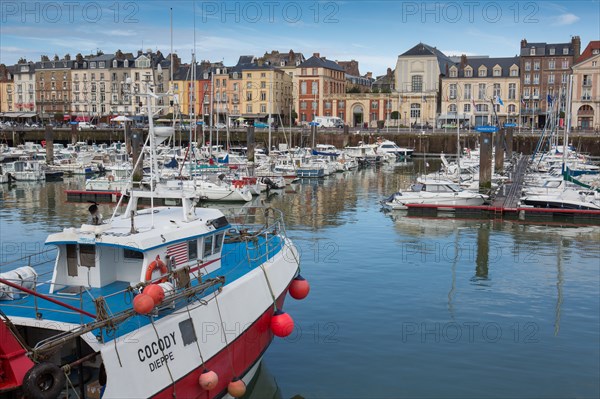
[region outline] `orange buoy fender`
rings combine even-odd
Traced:
[[[216,387],[218,383],[218,376],[216,372],[206,369],[204,369],[199,378],[199,383],[202,389],[209,391]]]
[[[290,296],[295,299],[300,300],[305,298],[308,294],[310,290],[310,286],[307,280],[305,279],[299,274],[296,278],[293,279],[290,285],[289,290]]]
[[[156,284],[150,284],[143,289],[143,294],[145,294],[149,296],[153,299],[154,303],[154,305],[158,305],[163,301],[165,297],[165,293],[163,289],[160,285]]]
[[[158,255],[155,260],[149,264],[146,270],[145,280],[147,281],[151,281],[152,279],[152,275],[154,270],[158,268],[163,276],[168,273],[168,270],[165,264],[160,258]],[[163,283],[168,281],[168,280],[167,276],[165,276],[158,282]]]
[[[142,293],[135,296],[133,302],[133,307],[135,311],[139,314],[143,314],[143,315],[147,314],[151,312],[155,305],[153,298],[149,295]]]
[[[228,388],[227,389],[229,394],[233,397],[238,398],[243,396],[246,392],[246,386],[244,382],[240,379],[236,377],[234,377],[232,381],[228,384]]]
[[[270,327],[274,335],[281,337],[285,337],[289,336],[292,332],[294,328],[294,321],[290,315],[280,310],[276,310],[271,319]]]

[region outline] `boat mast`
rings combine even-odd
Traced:
[[[568,139],[570,131],[571,121],[571,108],[572,96],[573,84],[572,86],[573,80],[573,75],[569,75],[568,89],[566,106],[567,110],[566,119],[566,128],[564,132],[563,147],[563,165],[562,167],[563,175],[566,170],[566,164],[568,148]]]
[[[271,68],[270,81],[269,105],[268,112],[268,145],[267,154],[270,154],[271,150],[272,133],[271,120],[272,111],[273,93],[273,76],[275,72],[275,68]]]

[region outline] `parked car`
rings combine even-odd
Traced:
[[[255,120],[254,125],[254,127],[257,128],[267,128],[269,127],[268,124],[267,124],[263,122],[256,122]]]
[[[110,127],[111,126],[107,123],[99,123],[97,126],[97,128],[104,129],[109,129]]]
[[[96,128],[96,126],[88,122],[79,122],[78,126],[78,130],[95,130]]]
[[[218,129],[226,129],[226,124],[222,123],[216,123],[215,126]]]

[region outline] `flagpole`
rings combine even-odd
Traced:
[[[398,134],[400,131],[400,122],[399,122],[401,118],[401,93],[399,89],[398,94],[398,110],[397,129]]]

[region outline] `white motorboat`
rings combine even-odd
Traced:
[[[462,189],[458,184],[446,180],[418,179],[418,183],[411,185],[409,190],[402,190],[395,193],[383,201],[384,206],[394,210],[399,209],[408,209],[408,204],[415,204],[438,205],[439,207],[450,206],[479,206],[484,204],[489,198],[489,196]]]

